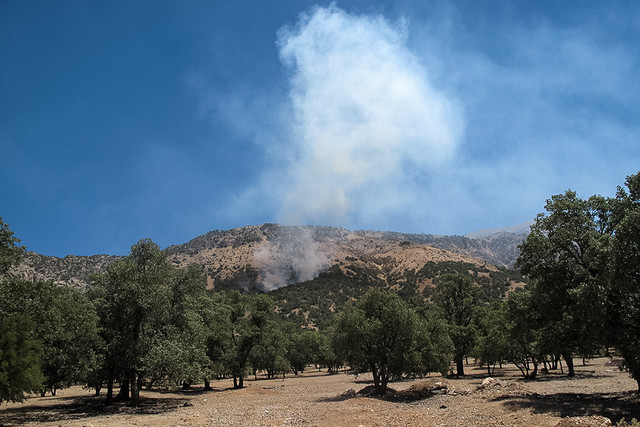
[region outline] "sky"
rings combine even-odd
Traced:
[[[206,232],[269,222],[293,225],[307,224],[416,233],[461,235],[482,229],[505,227],[529,221],[544,210],[545,200],[570,188],[583,198],[595,194],[612,196],[628,175],[640,172],[640,1],[408,1],[274,1],[0,0],[0,215],[29,250],[54,256],[126,253],[139,239],[149,237],[162,247],[186,242]]]

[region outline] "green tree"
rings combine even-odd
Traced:
[[[16,246],[21,241],[13,235],[14,234],[6,223],[5,224],[0,216],[0,276],[6,274],[12,266],[17,265],[20,261],[26,249],[22,246]]]
[[[35,337],[35,324],[28,317],[17,314],[5,315],[0,315],[0,403],[5,400],[16,401],[24,401],[24,392],[35,392],[40,390],[44,381],[44,377],[40,369],[41,357],[41,349],[39,341]]]
[[[254,372],[261,371],[266,371],[268,379],[274,379],[277,374],[289,372],[291,364],[288,358],[288,351],[292,336],[291,329],[287,330],[285,323],[275,317],[268,320],[262,329],[259,337],[251,353],[251,364]]]
[[[13,301],[13,295],[9,295],[6,291],[9,286],[7,281],[2,281],[0,285],[0,404],[3,400],[20,401],[24,399],[24,393],[40,390],[44,379],[41,370],[41,345],[37,337],[35,329],[35,323],[25,314],[16,310],[12,305]],[[7,224],[0,218],[0,277],[6,274],[12,266],[18,264],[24,252],[25,248],[16,246],[20,241],[14,235]]]
[[[0,305],[5,312],[23,314],[33,321],[35,326],[34,335],[38,340],[42,349],[43,358],[41,366],[45,379],[43,383],[42,393],[48,390],[54,395],[57,389],[68,387],[73,384],[85,382],[89,374],[95,367],[98,362],[98,354],[101,344],[98,334],[98,320],[94,306],[82,291],[57,286],[50,282],[32,282],[16,279],[12,279],[4,282],[0,288]]]
[[[515,365],[521,372],[525,379],[535,379],[537,375],[539,363],[543,356],[540,343],[542,334],[538,315],[534,307],[532,293],[527,290],[512,293],[505,302],[504,308],[506,323],[506,358]]]
[[[608,276],[608,250],[613,231],[608,200],[595,195],[588,200],[579,199],[574,191],[567,191],[563,194],[553,196],[545,205],[546,212],[538,215],[529,235],[520,247],[521,253],[515,265],[533,281],[529,287],[532,299],[530,309],[535,311],[540,321],[540,349],[546,354],[561,355],[567,363],[569,376],[574,376],[573,355],[577,353],[591,353],[605,342],[607,310]]]
[[[206,336],[206,354],[208,358],[207,372],[205,372],[205,389],[211,389],[209,378],[212,376],[222,376],[227,374],[226,359],[230,346],[231,333],[232,327],[232,306],[227,302],[227,297],[224,293],[212,292],[207,295],[202,312]]]
[[[613,273],[611,289],[611,304],[614,309],[614,325],[612,329],[616,331],[616,346],[624,358],[626,366],[638,384],[638,390],[640,394],[640,173],[627,177],[626,184],[628,191],[622,188],[618,189],[614,214],[616,228],[612,251],[613,259]]]
[[[114,379],[122,379],[121,397],[127,398],[128,392],[131,405],[136,407],[139,403],[140,390],[146,377],[155,380],[164,379],[169,382],[200,377],[206,363],[205,342],[206,335],[201,324],[202,320],[198,313],[198,301],[205,297],[204,278],[197,269],[179,270],[170,265],[164,252],[150,239],[143,239],[132,246],[130,255],[124,260],[117,261],[109,265],[106,273],[93,276],[90,293],[99,311],[103,331],[102,335],[106,345],[102,371],[107,382],[107,401],[111,400]]]
[[[275,308],[273,300],[268,296],[263,294],[255,295],[246,295],[236,291],[230,291],[223,294],[227,317],[224,321],[216,326],[216,333],[209,336],[207,350],[210,358],[217,364],[224,374],[233,377],[234,388],[244,388],[244,378],[251,372],[252,353],[269,327],[275,315]]]
[[[422,374],[432,371],[446,371],[446,365],[430,351],[436,350],[430,343],[427,325],[408,304],[401,300],[398,295],[382,289],[372,289],[357,303],[346,307],[338,317],[334,333],[334,344],[337,354],[341,354],[353,369],[372,372],[374,380],[374,389],[377,394],[385,394],[390,377],[406,374]]]
[[[329,374],[336,374],[345,363],[344,359],[340,354],[336,352],[334,343],[335,331],[335,326],[331,326],[324,329],[319,330],[315,337],[312,348],[315,362],[318,367],[326,367]]]
[[[474,321],[474,312],[480,301],[480,289],[474,286],[471,276],[460,274],[446,274],[440,277],[434,292],[433,301],[443,310],[445,318],[449,326],[449,334],[454,346],[454,361],[456,365],[457,375],[464,376],[464,359],[473,349],[476,332]]]
[[[307,366],[312,364],[329,367],[329,360],[332,357],[326,353],[330,348],[330,343],[326,336],[323,336],[319,330],[308,329],[289,330],[290,338],[288,348],[288,360],[295,375],[303,371]]]
[[[476,347],[475,346],[474,354],[482,364],[486,365],[487,369],[488,375],[493,375],[496,365],[501,364],[508,359],[509,343],[507,322],[502,302],[495,302],[489,305],[479,307],[478,311]]]
[[[7,358],[11,353],[23,360],[10,362],[15,367],[17,362],[27,374],[24,378],[38,378],[39,387],[43,392],[46,388],[54,394],[57,389],[79,382],[83,382],[97,361],[96,350],[99,345],[97,334],[97,320],[94,308],[81,292],[73,289],[59,287],[47,282],[31,282],[15,279],[6,279],[0,285],[0,322],[8,337],[23,337],[13,342],[25,345],[14,347],[14,351],[4,353]],[[25,250],[15,245],[20,242],[0,217],[0,274],[5,274],[14,264],[18,263]],[[10,331],[19,323],[32,327],[23,331]],[[43,357],[41,361],[35,356],[35,348],[41,349]],[[41,370],[40,377],[33,374],[37,370]],[[23,391],[30,391],[35,388],[31,386]],[[21,355],[20,349],[28,352]]]
[[[161,384],[167,387],[173,387],[182,381],[184,387],[188,387],[194,379],[201,378],[208,374],[210,362],[205,353],[207,335],[204,312],[206,301],[203,272],[200,267],[192,265],[184,269],[172,269],[172,273],[168,291],[167,316],[154,335],[150,351],[144,356],[145,376],[150,383]]]

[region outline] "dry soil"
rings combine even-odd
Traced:
[[[92,391],[78,387],[62,390],[54,397],[31,397],[23,403],[3,403],[0,407],[0,425],[87,426],[274,426],[279,425],[312,426],[538,426],[573,425],[602,425],[602,416],[616,422],[622,418],[640,418],[640,399],[635,395],[636,383],[606,358],[589,360],[584,366],[581,360],[576,360],[576,377],[568,378],[559,372],[543,374],[535,381],[524,381],[515,367],[508,365],[496,371],[493,381],[486,381],[486,371],[474,366],[467,366],[468,375],[463,378],[442,378],[438,374],[425,379],[406,380],[389,384],[397,393],[385,399],[354,393],[370,385],[371,375],[352,375],[347,372],[331,375],[313,370],[283,380],[249,379],[244,389],[233,390],[229,380],[213,381],[214,390],[205,392],[200,386],[184,391],[142,390],[142,405],[138,408],[130,408],[123,404],[104,406],[104,396],[94,397]],[[414,394],[410,400],[403,390],[419,388],[425,381],[445,383],[448,388],[430,396]]]

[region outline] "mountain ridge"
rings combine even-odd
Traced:
[[[240,288],[252,291],[268,291],[276,288],[310,280],[336,266],[347,272],[346,265],[354,265],[356,269],[370,271],[379,278],[400,274],[404,271],[423,268],[427,261],[449,261],[479,265],[490,265],[494,268],[512,268],[519,253],[517,246],[526,238],[526,234],[503,232],[479,238],[402,233],[387,231],[361,230],[352,231],[337,227],[319,226],[287,226],[267,223],[224,230],[213,230],[182,244],[169,246],[165,250],[170,261],[178,267],[194,263],[202,266],[206,274],[208,287],[216,289]],[[108,264],[124,257],[114,255],[68,256],[60,258],[28,252],[21,265],[11,271],[12,276],[30,280],[50,280],[59,285],[87,288],[90,273],[103,272]]]

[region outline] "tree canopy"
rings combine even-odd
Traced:
[[[442,364],[442,358],[437,356],[437,352],[447,352],[449,348],[431,346],[428,326],[407,303],[401,300],[399,296],[387,290],[373,288],[364,298],[355,304],[347,307],[339,316],[336,323],[334,342],[336,349],[352,367],[364,371],[372,371],[375,391],[379,394],[385,394],[390,376],[400,377],[404,374],[422,374],[435,371],[446,372],[448,364]]]
[[[11,267],[19,263],[25,251],[24,246],[17,246],[20,241],[14,234],[6,223],[5,224],[0,216],[0,276],[1,276],[7,273]]]
[[[205,335],[198,327],[198,299],[205,296],[204,280],[200,271],[193,269],[185,271],[172,267],[159,247],[149,239],[143,239],[132,246],[130,255],[124,260],[116,261],[108,267],[106,273],[94,276],[90,293],[98,310],[101,320],[102,336],[106,344],[102,372],[108,388],[107,400],[111,398],[112,385],[115,379],[120,379],[123,385],[130,387],[130,401],[135,407],[139,402],[139,392],[145,378],[153,380],[172,380],[202,377],[206,358],[204,345]]]

